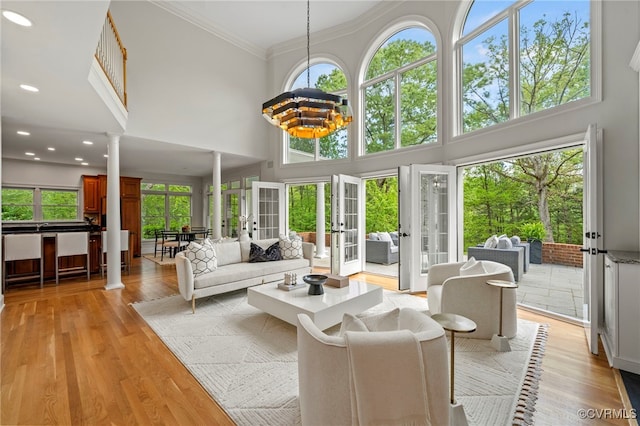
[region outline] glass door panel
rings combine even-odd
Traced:
[[[400,223],[399,228],[400,241],[402,241],[400,253],[400,288],[414,292],[425,291],[428,271],[431,265],[457,261],[457,221],[456,198],[457,189],[456,168],[451,166],[413,165],[400,167],[399,172],[401,182],[399,186]]]
[[[333,274],[344,275],[349,275],[363,271],[362,248],[364,243],[363,220],[363,189],[362,180],[355,177],[343,175],[333,175],[332,180],[332,211],[331,230],[332,234],[331,269]]]
[[[285,189],[284,184],[267,182],[252,182],[253,212],[253,230],[252,235],[253,239],[259,239],[278,238],[280,234],[285,234]]]
[[[239,217],[242,213],[242,195],[241,190],[236,189],[234,190],[226,190],[222,192],[223,207],[222,226],[222,237],[238,238],[240,231]]]

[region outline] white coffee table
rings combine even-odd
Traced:
[[[306,313],[316,325],[323,330],[341,322],[344,313],[357,314],[382,302],[383,296],[382,287],[350,279],[349,287],[337,288],[324,285],[324,295],[307,295],[308,285],[289,291],[278,289],[275,283],[265,284],[247,288],[248,304],[259,309],[293,325],[297,325],[297,314]]]

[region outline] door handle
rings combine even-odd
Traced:
[[[579,251],[581,252],[585,252],[589,253],[591,250],[588,248],[580,248]]]
[[[408,237],[411,235],[406,233],[401,233],[400,236],[403,237]]]

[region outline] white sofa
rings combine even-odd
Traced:
[[[348,343],[343,335],[334,336],[326,334],[317,327],[306,314],[299,314],[297,332],[299,400],[302,424],[308,426],[351,425],[358,405],[352,394],[350,378],[350,364],[347,347]],[[362,319],[371,334],[385,335],[394,330],[408,330],[414,333],[419,342],[422,354],[426,396],[431,425],[449,425],[449,368],[447,344],[443,328],[424,313],[404,308],[400,310],[394,325],[389,324],[389,316],[393,311]],[[395,359],[385,359],[381,361],[396,362],[397,368],[408,368],[403,362],[403,354],[399,354]],[[381,377],[374,366],[371,375],[377,380]],[[385,422],[380,422],[375,424],[394,424],[387,417]],[[388,388],[380,392],[392,392]],[[405,395],[408,399],[414,395]],[[398,396],[389,394],[390,398]],[[388,374],[394,371],[384,371]]]
[[[429,308],[431,314],[444,312],[462,315],[474,321],[478,327],[475,332],[463,335],[468,338],[491,339],[493,335],[499,333],[500,319],[500,289],[487,284],[487,280],[504,280],[514,282],[513,272],[509,266],[491,261],[479,260],[486,273],[471,275],[460,275],[460,269],[466,262],[437,264],[430,267],[427,278],[427,300]],[[516,289],[504,289],[503,310],[503,335],[510,338],[517,334],[517,308]]]
[[[265,262],[249,263],[250,246],[252,242],[265,249],[280,239],[271,239],[240,242],[239,241],[215,243],[214,248],[217,260],[217,270],[194,277],[191,263],[182,251],[176,255],[176,269],[180,293],[186,301],[192,301],[192,309],[195,314],[195,299],[223,293],[265,283],[275,282],[283,280],[285,272],[297,273],[300,277],[311,272],[313,265],[314,244],[302,242],[303,258]]]

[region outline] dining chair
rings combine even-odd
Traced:
[[[89,243],[89,232],[62,232],[56,234],[56,262],[55,266],[56,286],[59,282],[60,272],[86,272],[87,276],[87,280],[90,280],[90,266]],[[86,255],[86,262],[84,267],[78,266],[72,266],[64,268],[60,268],[60,262],[61,258],[72,256],[76,256],[77,255]]]
[[[169,256],[174,257],[176,253],[188,245],[190,237],[190,233],[183,233],[176,231],[162,231],[162,245],[161,260],[162,262],[165,250],[169,250]]]
[[[21,260],[39,260],[40,265],[37,276],[40,278],[40,288],[43,288],[44,274],[43,257],[42,234],[8,234],[3,237],[4,245],[2,252],[3,254],[3,263],[2,286],[3,294],[6,289],[6,282],[11,279],[8,275],[7,262]]]
[[[121,268],[125,269],[128,275],[130,272],[130,267],[131,261],[130,257],[129,240],[129,230],[120,230],[120,245],[121,253],[124,253],[121,263]],[[108,250],[107,245],[107,231],[102,231],[102,248],[101,252],[100,263],[101,277],[104,278],[104,272],[107,267],[107,264],[105,256]]]

